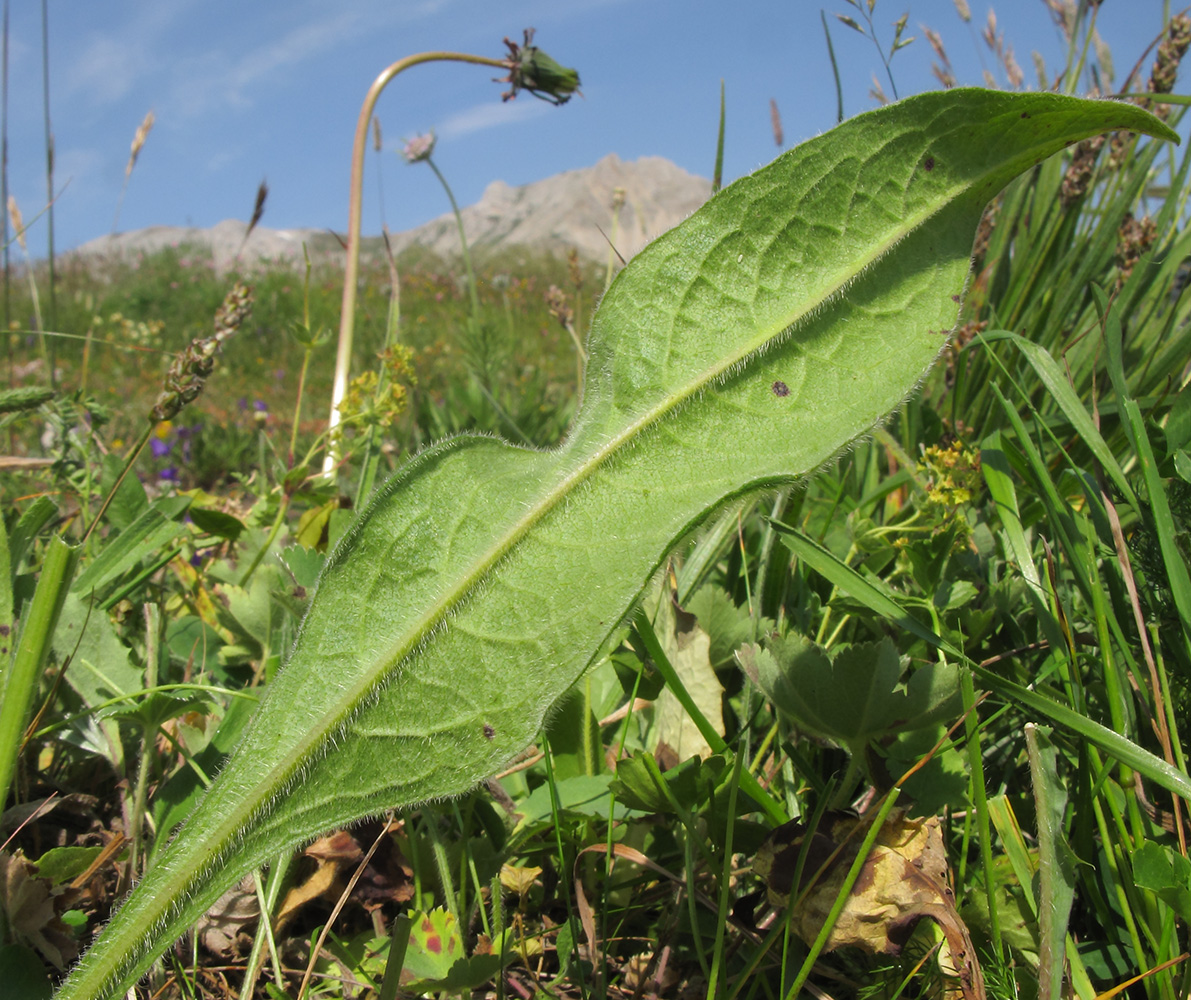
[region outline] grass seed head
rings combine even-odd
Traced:
[[[155,122],[155,113],[151,109],[146,115],[137,129],[131,144],[130,157],[126,166],[126,178],[130,176],[138,157]]]
[[[174,358],[166,375],[163,388],[149,414],[150,419],[155,422],[170,420],[186,405],[198,397],[203,390],[207,378],[213,370],[216,355],[223,342],[235,333],[251,312],[253,299],[252,287],[237,282],[217,311],[214,322],[214,333],[212,337],[195,339],[186,349]]]
[[[777,100],[770,98],[770,110],[771,124],[775,142],[778,148],[784,147],[784,136],[780,114],[776,101]]]
[[[10,194],[7,201],[7,208],[10,220],[16,237],[23,251],[27,251],[27,245],[23,220],[18,204],[14,196]]]
[[[246,237],[256,226],[262,218],[268,194],[268,186],[266,181],[262,180],[258,188],[255,199],[253,212],[246,233]]]
[[[990,244],[991,238],[996,226],[1001,203],[1001,199],[999,197],[986,207],[982,215],[974,240],[972,252],[974,265],[978,270],[982,265]]]
[[[1191,42],[1191,18],[1183,13],[1172,18],[1168,26],[1166,39],[1160,44],[1147,87],[1151,93],[1166,94],[1173,90],[1177,77],[1178,67]],[[1169,114],[1169,104],[1160,104],[1150,109],[1156,115],[1165,120]]]
[[[1086,193],[1092,177],[1097,157],[1105,142],[1105,135],[1100,135],[1081,142],[1077,145],[1071,162],[1062,181],[1060,195],[1064,209],[1081,198]]]
[[[1118,231],[1118,240],[1115,256],[1115,262],[1119,270],[1117,281],[1118,289],[1130,277],[1136,265],[1155,242],[1157,234],[1156,223],[1148,215],[1138,222],[1131,213],[1127,213]]]
[[[1014,56],[1013,47],[1006,47],[1002,55],[1002,61],[1010,86],[1016,89],[1020,88],[1024,82],[1024,74]]]

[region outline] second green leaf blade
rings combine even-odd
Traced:
[[[795,480],[820,465],[904,400],[943,347],[966,276],[973,235],[984,205],[1011,177],[1072,142],[1105,130],[1126,129],[1174,138],[1171,131],[1135,106],[1052,96],[955,91],[914,98],[852,120],[722,191],[684,224],[649,246],[615,280],[594,319],[583,407],[566,444],[554,453],[530,452],[487,438],[460,437],[425,452],[386,485],[330,560],[294,649],[236,754],[170,848],[110,925],[62,996],[109,996],[147,966],[233,879],[297,843],[371,813],[462,792],[498,769],[534,738],[549,707],[601,652],[674,542],[739,493]]]

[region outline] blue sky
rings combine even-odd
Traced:
[[[259,181],[271,187],[264,226],[345,229],[351,142],[360,105],[371,80],[394,59],[431,48],[502,57],[501,38],[533,25],[540,48],[581,73],[583,96],[556,108],[525,94],[503,105],[489,69],[448,64],[416,67],[389,85],[377,108],[386,147],[379,161],[370,148],[366,171],[364,231],[377,234],[383,217],[394,231],[420,224],[448,210],[443,193],[425,166],[406,166],[396,154],[402,138],[434,128],[440,137],[435,157],[462,205],[473,203],[494,178],[516,185],[592,164],[611,151],[626,159],[658,154],[703,177],[712,173],[721,78],[727,93],[725,181],[746,174],[776,155],[768,101],[779,104],[787,147],[835,125],[836,96],[819,13],[826,12],[842,74],[846,115],[870,109],[871,76],[885,73],[873,44],[836,21],[834,13],[856,13],[844,0],[741,0],[730,11],[723,0],[242,0],[55,0],[48,5],[50,111],[56,146],[55,244],[60,251],[111,231],[133,134],[150,108],[157,118],[133,173],[118,221],[121,231],[157,224],[209,226],[227,218],[248,218]],[[12,5],[9,59],[9,184],[28,222],[46,205],[41,3],[27,0]],[[906,34],[918,39],[893,58],[894,79],[902,96],[934,87],[922,24],[940,33],[961,83],[980,84],[986,68],[1004,85],[1004,74],[980,38],[990,4],[971,0],[972,24],[962,22],[952,0],[877,0],[873,20],[886,47],[898,16],[909,13]],[[1004,0],[994,5],[999,29],[1034,87],[1033,49],[1054,72],[1063,61],[1063,42],[1042,0]],[[1104,3],[1099,24],[1122,76],[1161,28],[1163,0]],[[30,251],[44,256],[48,235],[44,216],[29,227]]]

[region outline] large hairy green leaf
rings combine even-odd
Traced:
[[[322,831],[386,809],[460,793],[500,768],[535,738],[547,710],[607,644],[670,548],[724,502],[745,492],[796,481],[869,429],[910,393],[946,342],[966,276],[973,235],[984,206],[1012,177],[1079,138],[1114,128],[1174,137],[1170,130],[1135,106],[1060,97],[959,90],[916,98],[855,118],[720,192],[689,220],[648,247],[615,280],[593,321],[583,406],[565,446],[537,453],[487,438],[459,437],[424,452],[383,488],[330,559],[291,656],[226,770],[63,988],[62,998],[94,1000],[121,992],[237,876]]]

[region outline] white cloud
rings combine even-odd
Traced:
[[[118,102],[133,89],[141,78],[157,71],[162,63],[160,54],[168,31],[196,4],[195,0],[153,0],[136,5],[131,17],[121,24],[105,23],[103,31],[92,31],[79,52],[68,55],[65,89],[68,95],[81,94],[93,105],[105,106]],[[51,35],[51,45],[57,36]]]
[[[456,138],[487,129],[525,121],[547,113],[553,106],[523,93],[518,99],[507,102],[488,101],[452,115],[436,130],[440,138]]]
[[[93,104],[103,105],[116,103],[132,90],[138,76],[145,68],[140,47],[109,36],[100,36],[93,39],[79,56],[72,60],[67,82],[68,93],[84,93]]]
[[[268,39],[235,57],[225,52],[209,52],[180,64],[174,73],[173,100],[183,115],[190,116],[204,112],[214,105],[240,107],[252,105],[252,90],[263,81],[277,82],[285,72],[310,63],[332,50],[344,50],[355,40],[398,21],[406,23],[435,16],[453,0],[429,0],[416,4],[394,4],[389,0],[359,3],[327,13],[328,6],[320,1],[306,6],[311,17],[297,24],[302,14],[292,9],[287,10],[287,23],[294,25],[278,37]]]
[[[230,74],[229,85],[237,89],[315,56],[358,34],[361,18],[360,13],[346,10],[333,17],[315,21],[293,28],[280,38],[257,48],[240,59]]]

